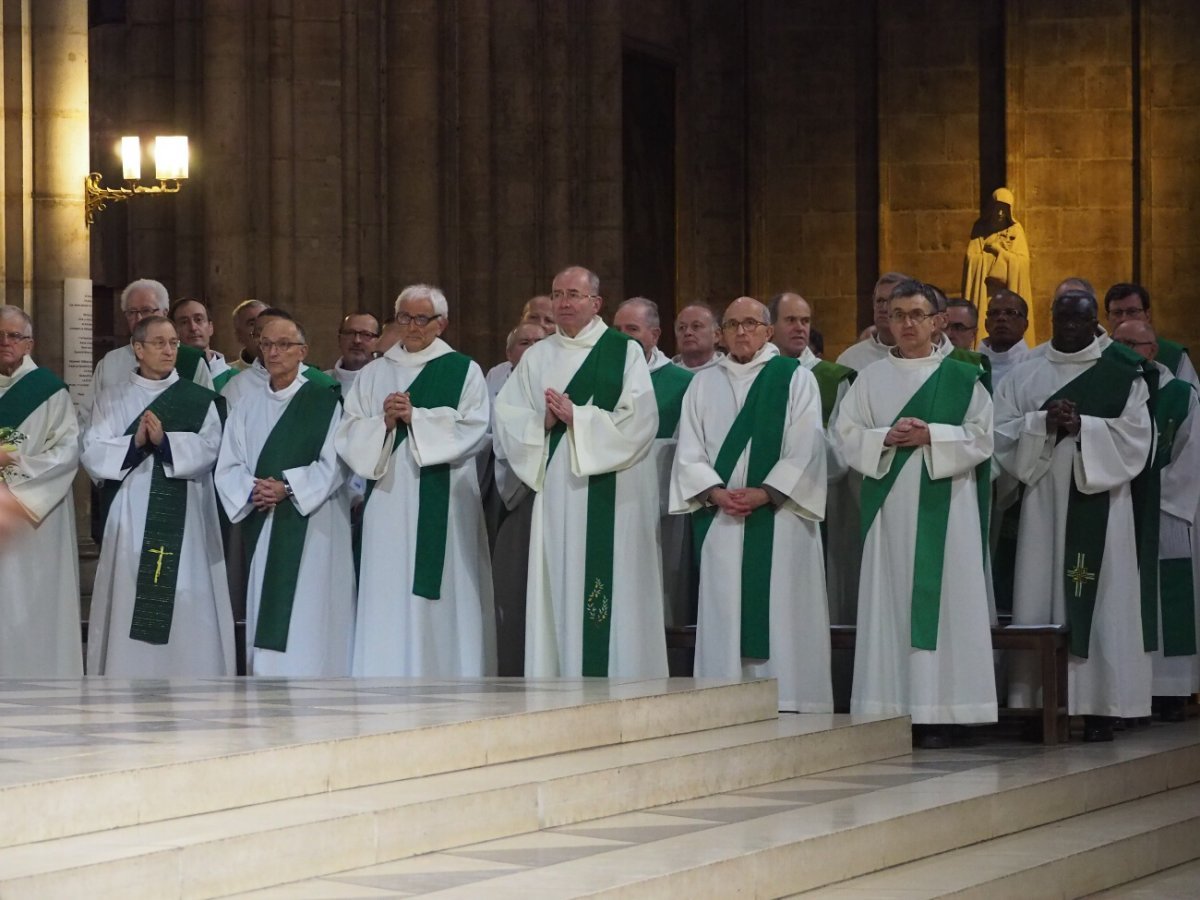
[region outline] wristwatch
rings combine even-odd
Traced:
[[[285,477],[283,480],[283,484],[285,488],[286,496],[289,498],[294,498],[294,491],[292,487]]]

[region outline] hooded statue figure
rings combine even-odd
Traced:
[[[963,296],[977,305],[980,320],[985,318],[989,295],[999,288],[1006,288],[1025,298],[1034,297],[1030,273],[1030,255],[1024,229],[1013,217],[1012,210],[1014,196],[1008,188],[1002,187],[994,191],[990,200],[986,203],[972,230],[964,261]],[[1031,347],[1038,341],[1036,317],[1031,315],[1026,338]]]

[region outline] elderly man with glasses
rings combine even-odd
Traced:
[[[129,374],[139,365],[131,342],[108,352],[96,366],[79,409],[81,431],[86,429],[96,408],[96,401],[102,391],[114,385],[125,385]],[[140,279],[130,283],[121,293],[120,306],[126,325],[131,333],[140,321],[153,316],[166,317],[171,306],[167,289],[162,283],[152,279]],[[201,364],[204,359],[203,352],[190,348],[174,355],[182,377],[206,388],[213,388],[213,379],[207,365]]]
[[[79,577],[72,483],[79,465],[79,439],[76,415],[66,386],[56,375],[32,362],[33,328],[29,316],[18,306],[0,306],[0,583],[6,586],[0,597],[0,618],[7,625],[0,629],[0,678],[75,678],[83,674],[79,622]]]
[[[525,677],[627,676],[661,677],[667,674],[658,529],[659,495],[653,467],[635,465],[650,453],[659,425],[655,395],[643,347],[615,329],[608,328],[598,314],[603,303],[598,276],[583,267],[570,267],[558,273],[551,284],[557,331],[531,348],[497,397],[494,427],[498,466],[507,466],[536,496],[533,507],[528,574],[525,658]]]
[[[672,513],[693,515],[700,576],[695,668],[696,677],[773,677],[779,681],[779,709],[796,712],[829,712],[833,709],[828,620],[820,526],[826,507],[826,439],[821,424],[821,398],[815,377],[795,359],[782,355],[774,342],[767,307],[753,298],[741,297],[728,306],[721,323],[729,353],[715,367],[697,373],[685,396],[679,431],[679,447],[672,473],[670,505]]]
[[[364,367],[375,358],[375,350],[381,335],[379,320],[371,313],[357,312],[344,317],[338,332],[338,340],[340,355],[334,366],[324,373],[337,380],[341,387],[344,396],[348,393],[355,379]]]
[[[180,343],[173,323],[161,315],[142,318],[133,329],[132,344],[138,368],[97,397],[96,413],[83,439],[82,465],[101,484],[107,512],[91,607],[87,666],[89,674],[129,677],[215,676],[235,674],[233,625],[212,476],[221,440],[221,400],[214,392],[181,378],[175,367]]]
[[[368,482],[362,517],[358,620],[355,634],[353,671],[356,676],[473,677],[495,674],[494,619],[491,569],[475,458],[486,443],[489,420],[489,395],[480,366],[441,339],[449,324],[448,303],[441,289],[420,283],[405,288],[396,299],[395,318],[403,339],[363,371],[346,398],[345,416],[336,436],[337,451],[354,473]]]
[[[865,533],[851,711],[863,714],[911,715],[918,746],[947,747],[952,726],[996,721],[997,713],[984,560],[990,458],[993,444],[992,403],[978,367],[934,351],[937,303],[930,286],[909,279],[895,286],[889,305],[889,322],[897,344],[887,357],[861,371],[841,404],[834,430],[847,463],[862,475],[862,522]]]
[[[254,385],[231,411],[214,480],[229,521],[240,525],[247,561],[245,660],[247,675],[332,677],[349,675],[354,620],[354,581],[346,471],[334,448],[334,435],[342,416],[337,391],[329,388],[326,377],[316,369],[302,367],[309,348],[305,331],[295,319],[260,315],[257,346],[267,373],[266,382],[245,382]]]

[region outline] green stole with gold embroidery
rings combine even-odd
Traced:
[[[167,477],[160,454],[153,453],[153,465],[137,574],[134,606],[129,635],[131,639],[159,645],[169,643],[179,567],[186,521],[188,479]],[[219,415],[224,413],[219,396],[205,388],[181,378],[162,392],[146,409],[160,418],[164,433],[199,433],[207,416],[209,405],[216,403]],[[106,481],[102,488],[102,501],[106,510],[111,510],[111,503],[123,483],[123,479]],[[124,434],[131,437],[137,432],[144,410],[130,424]]]
[[[1069,648],[1071,654],[1081,658],[1088,658],[1091,628],[1100,574],[1104,559],[1111,492],[1085,494],[1079,491],[1072,474],[1069,489],[1061,576],[1065,585],[1067,619],[1070,627]],[[1137,378],[1144,377],[1143,360],[1134,352],[1117,343],[1111,343],[1095,364],[1063,386],[1046,400],[1041,409],[1060,399],[1067,399],[1076,404],[1078,416],[1111,419],[1120,417],[1126,405],[1131,387]],[[1147,619],[1146,598],[1142,593],[1143,621]],[[1065,432],[1060,432],[1057,439],[1070,439]],[[1141,541],[1137,540],[1138,552],[1142,552]]]
[[[613,573],[616,472],[589,476],[586,524],[586,541],[583,594],[583,676],[607,677],[608,669]],[[629,337],[609,327],[592,348],[564,390],[574,406],[589,404],[610,412],[615,409],[623,386],[625,361]],[[560,420],[549,432],[547,468],[566,431],[566,426]]]

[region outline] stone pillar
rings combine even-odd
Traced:
[[[32,269],[26,273],[27,293],[35,322],[39,363],[61,373],[63,360],[63,279],[89,277],[89,245],[84,219],[83,177],[88,173],[88,81],[87,8],[85,3],[38,3],[30,5],[29,75],[32,82],[32,217],[24,239],[33,245],[27,254],[32,260]],[[5,52],[5,69],[10,60]]]

